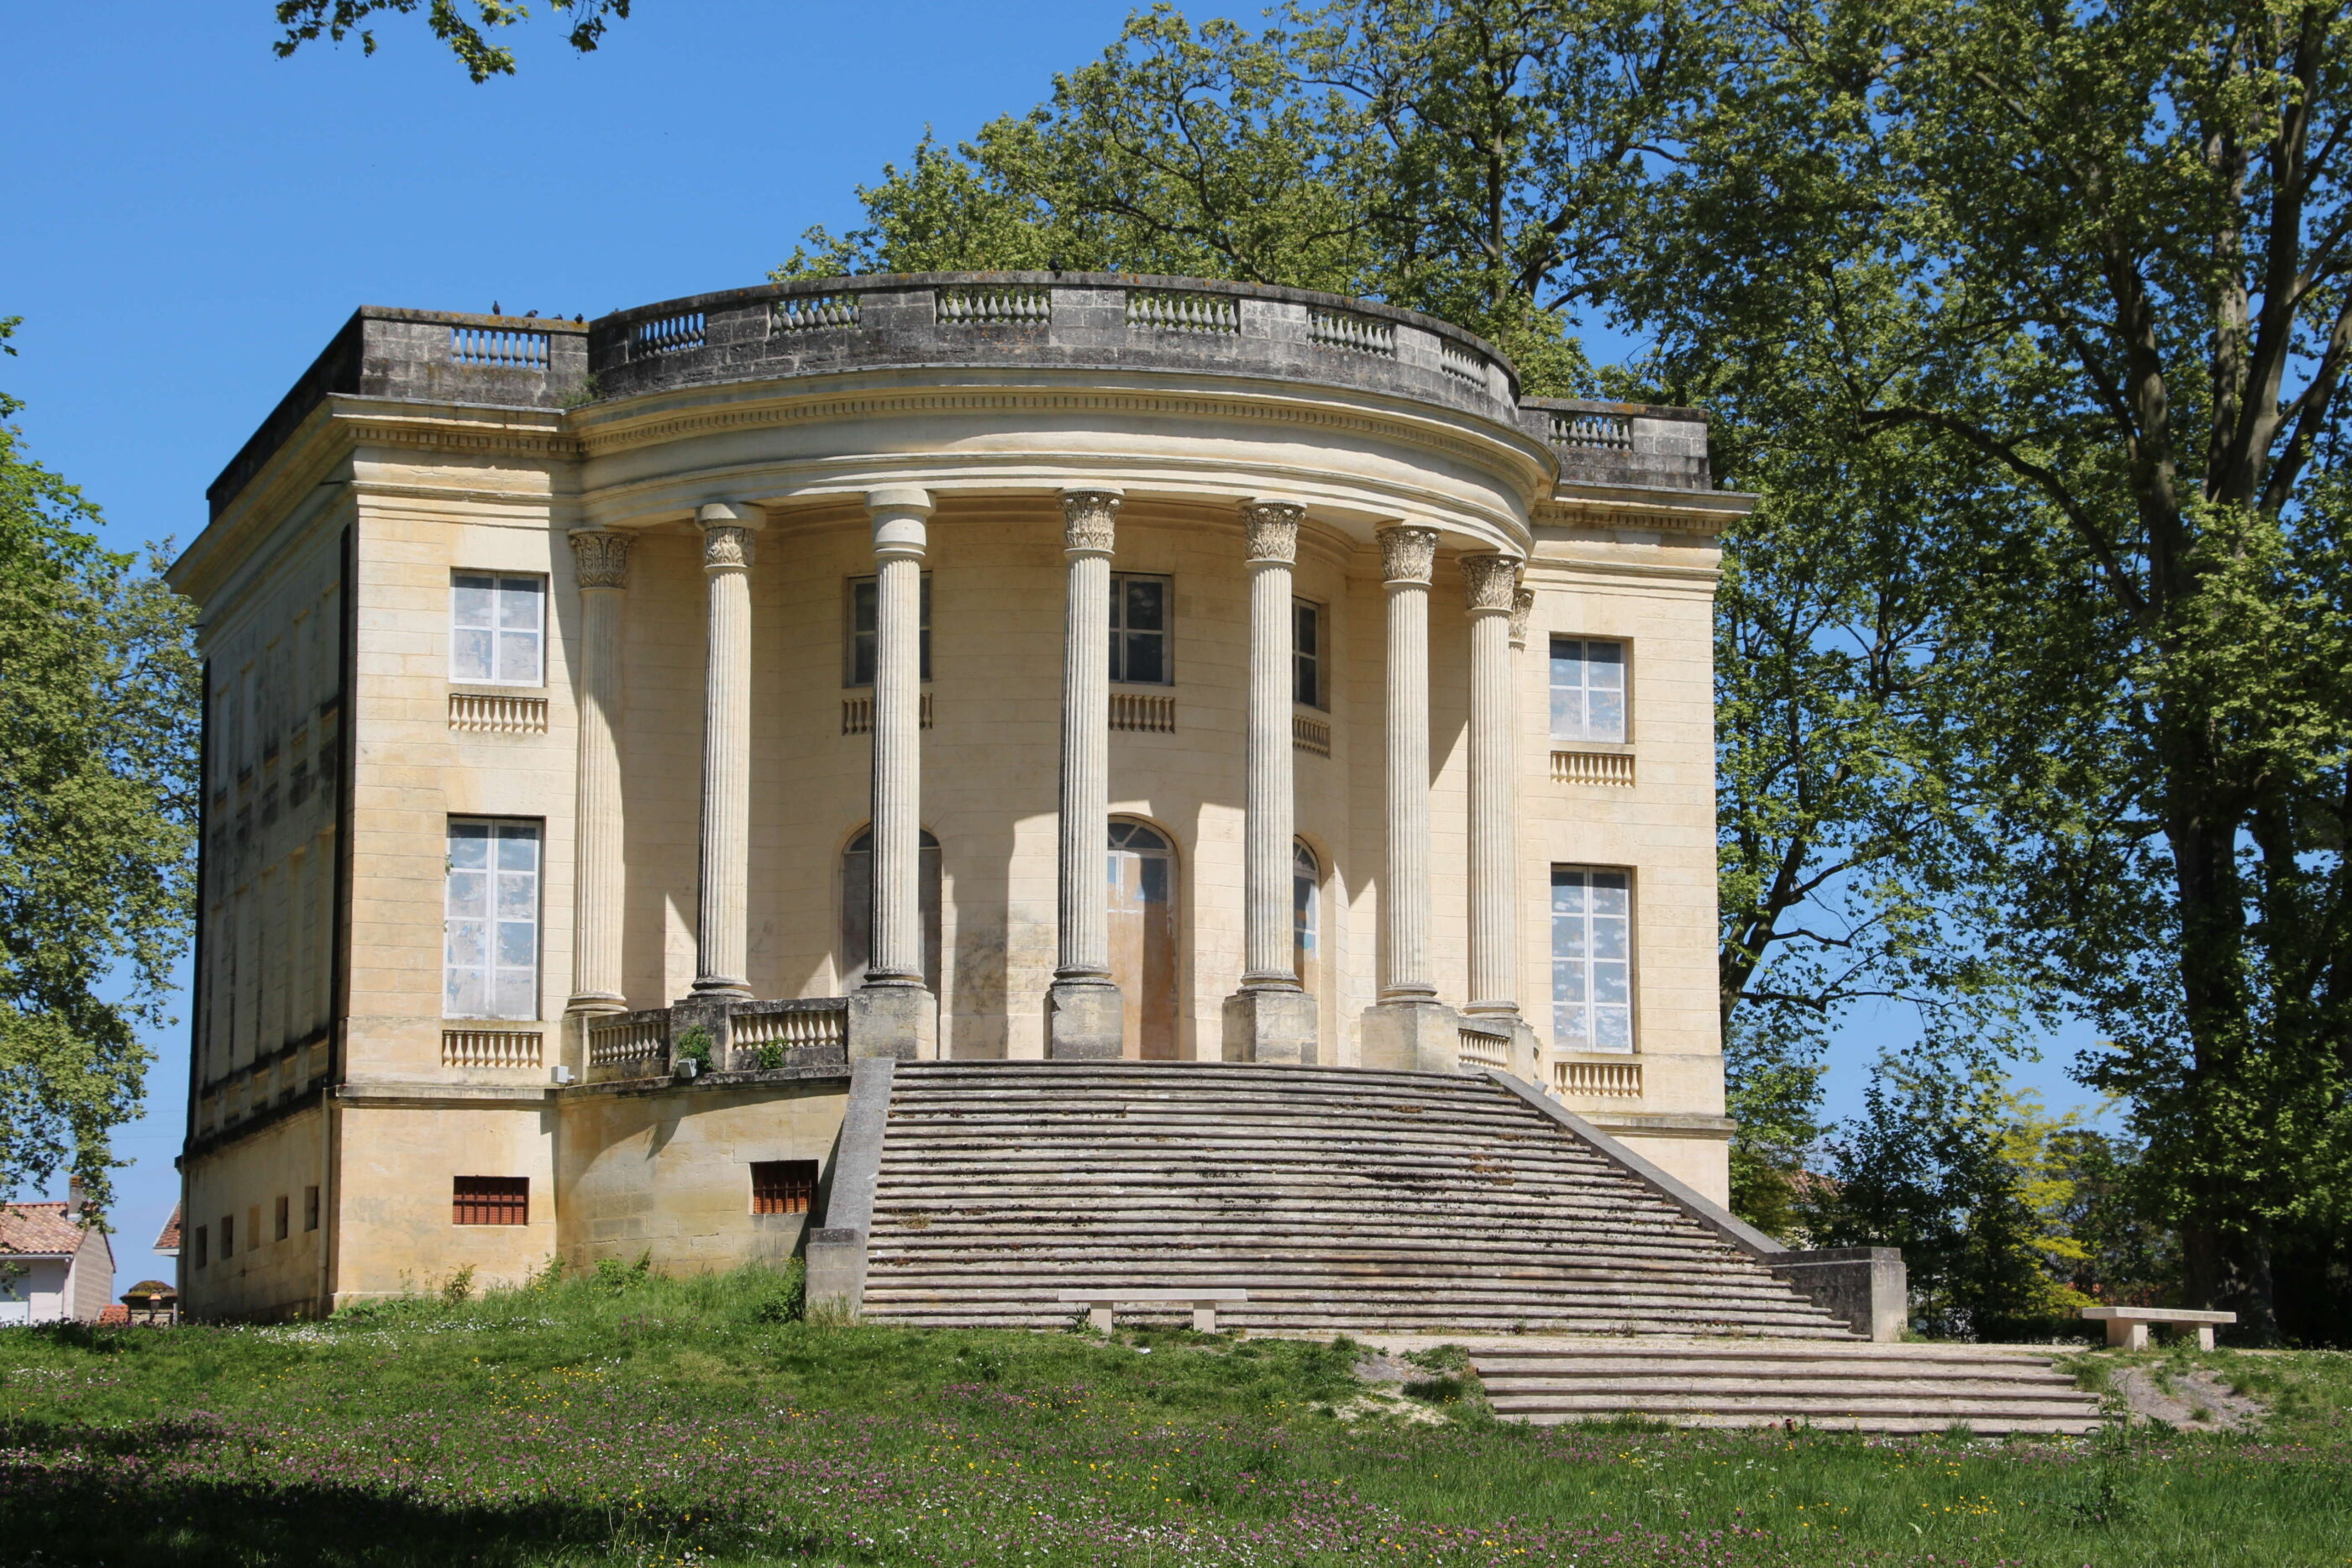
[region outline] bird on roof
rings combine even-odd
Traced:
[[[537,319],[538,313],[535,308],[525,313],[525,319]]]
[[[499,303],[494,299],[490,313],[494,316],[502,314]]]

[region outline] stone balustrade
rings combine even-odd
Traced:
[[[709,1071],[735,1073],[842,1065],[848,1061],[849,1002],[845,997],[756,1001],[719,1000],[593,1017],[586,1022],[585,1079],[589,1083],[675,1077],[688,1031],[699,1028],[709,1036]]]

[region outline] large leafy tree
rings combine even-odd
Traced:
[[[383,16],[412,16],[422,8],[429,30],[478,85],[495,75],[514,75],[517,64],[511,49],[495,39],[501,30],[529,19],[530,6],[516,0],[277,0],[274,17],[283,30],[273,48],[281,58],[292,56],[303,45],[324,37],[337,45],[356,34],[366,56],[376,52],[375,19]],[[628,18],[632,0],[548,0],[549,9],[568,24],[566,44],[579,54],[592,53],[599,47],[611,22]]]
[[[1957,784],[1985,824],[2008,947],[2050,965],[2112,1040],[2081,1071],[2127,1102],[2165,1208],[2183,1228],[2189,1298],[2240,1304],[2257,1333],[2272,1331],[2278,1260],[2346,1224],[2352,1124],[2352,875],[2342,852],[2348,770],[2343,511],[2336,472],[2352,314],[2346,17],[2338,5],[2232,0],[2050,6],[2016,0],[1901,0],[1901,4],[1755,4],[1742,15],[1739,54],[1656,187],[1656,284],[1625,292],[1677,350],[1748,371],[1796,366],[1807,393],[1857,434],[1899,446],[1925,435],[2000,508],[1946,643],[1975,672]]]
[[[100,1207],[109,1197],[110,1132],[138,1111],[149,1054],[139,1034],[160,1024],[170,967],[187,936],[194,838],[197,670],[191,644],[191,606],[129,557],[103,551],[88,533],[97,511],[72,486],[23,456],[15,428],[0,424],[0,1192],[45,1186],[60,1166],[71,1168]],[[20,405],[0,395],[0,420]]]

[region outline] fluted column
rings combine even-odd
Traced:
[[[625,696],[623,643],[631,534],[590,528],[570,533],[582,611],[577,698],[578,724],[575,793],[575,909],[573,927],[573,984],[566,1012],[583,1015],[625,1011],[622,976],[625,878],[618,726]]]
[[[1438,534],[1431,528],[1398,526],[1379,532],[1386,600],[1386,887],[1382,900],[1386,941],[1386,966],[1379,996],[1383,1002],[1423,1000],[1435,997],[1430,956],[1428,594]]]
[[[1244,971],[1240,992],[1227,999],[1225,1055],[1228,1060],[1311,1063],[1317,1061],[1317,1009],[1299,984],[1293,956],[1292,891],[1295,822],[1293,567],[1303,507],[1285,501],[1255,500],[1243,506],[1250,589],[1249,695],[1244,827]]]
[[[700,881],[695,996],[713,999],[749,997],[747,936],[751,608],[748,576],[760,515],[749,507],[720,503],[700,507],[708,597],[708,622]]]
[[[1120,998],[1109,972],[1107,910],[1109,613],[1109,572],[1121,493],[1106,488],[1075,488],[1062,491],[1067,573],[1060,789],[1057,967],[1048,1003],[1047,1051],[1053,1058],[1117,1058],[1123,1050],[1124,1021]]]
[[[1432,528],[1397,525],[1378,532],[1386,598],[1386,864],[1381,897],[1384,931],[1379,1003],[1363,1016],[1360,1061],[1367,1068],[1452,1072],[1460,1061],[1458,1017],[1437,1002],[1430,949],[1430,841],[1428,594],[1438,536]]]
[[[1483,554],[1462,558],[1470,623],[1469,826],[1470,930],[1468,1013],[1516,1017],[1515,825],[1512,730],[1511,629],[1519,562],[1508,555]]]
[[[920,987],[925,983],[919,868],[920,822],[920,579],[931,498],[919,488],[876,491],[867,497],[877,569],[876,672],[873,726],[872,816],[873,917],[867,984]]]

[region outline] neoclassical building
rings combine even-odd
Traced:
[[[1508,361],[1477,337],[1418,313],[1293,290],[1125,275],[877,276],[712,293],[576,323],[367,308],[357,312],[211,487],[211,522],[172,571],[203,610],[205,833],[185,1202],[184,1302],[196,1314],[290,1314],[475,1270],[483,1282],[645,1250],[673,1269],[791,1254],[821,1197],[856,1060],[1227,1061],[1440,1071],[1497,1067],[1533,1083],[1703,1195],[1726,1195],[1725,1121],[1716,1008],[1710,614],[1718,529],[1749,501],[1711,487],[1704,418],[1693,410],[1523,399]]]

